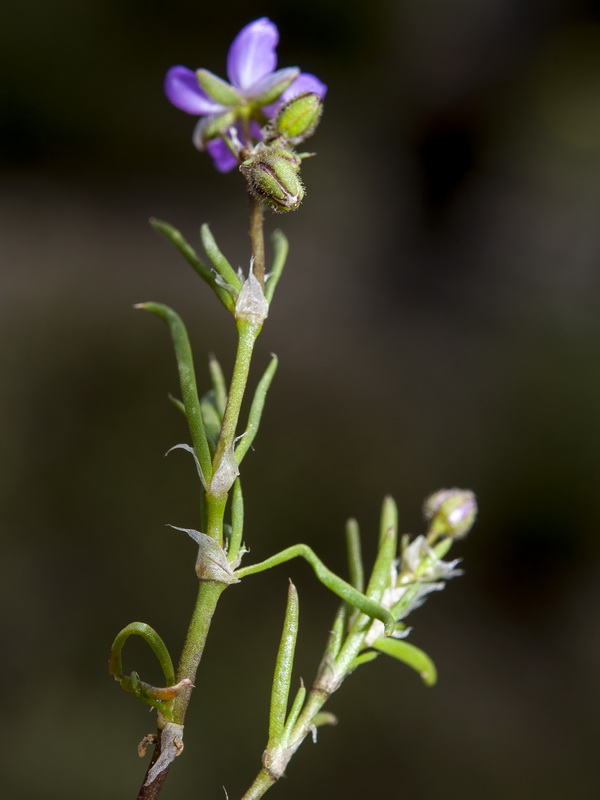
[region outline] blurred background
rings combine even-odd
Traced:
[[[428,690],[410,670],[384,656],[351,676],[328,706],[341,722],[302,746],[272,798],[374,797],[545,800],[598,797],[600,625],[597,519],[600,429],[600,6],[581,0],[382,0],[369,3],[311,0],[298,4],[233,2],[208,6],[195,0],[33,0],[6,5],[0,30],[0,353],[2,580],[3,795],[11,800],[134,798],[144,771],[135,746],[155,726],[152,716],[106,674],[108,646],[119,629],[136,618],[154,625],[176,655],[181,645],[196,591],[194,545],[164,523],[197,528],[197,477],[188,457],[164,452],[188,437],[182,419],[167,401],[178,382],[167,332],[157,319],[131,310],[137,301],[158,300],[177,308],[189,325],[201,386],[207,387],[206,354],[215,352],[229,372],[236,340],[230,318],[183,260],[147,225],[150,215],[169,220],[197,244],[199,223],[207,221],[232,263],[246,267],[249,256],[245,194],[240,174],[219,175],[190,142],[195,119],[170,106],[161,92],[164,73],[174,63],[224,74],[227,47],[242,25],[264,14],[280,27],[279,63],[315,73],[330,86],[324,119],[310,146],[319,154],[303,167],[308,197],[298,213],[267,220],[287,232],[292,252],[268,322],[259,340],[253,375],[256,381],[274,350],[281,360],[258,438],[244,465],[248,563],[304,540],[333,568],[344,571],[343,526],[350,514],[360,519],[367,559],[373,556],[381,498],[391,492],[399,502],[403,532],[420,533],[422,500],[434,489],[456,486],[473,488],[482,508],[475,530],[454,549],[466,572],[411,617],[411,640],[433,656],[440,674],[438,686]],[[270,680],[290,576],[301,592],[301,624],[296,677],[311,682],[337,604],[304,563],[293,563],[234,586],[221,600],[186,725],[186,752],[168,777],[164,798],[241,796],[258,770],[266,736]],[[157,682],[160,677],[142,642],[129,642],[124,665]]]

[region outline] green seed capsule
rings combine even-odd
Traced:
[[[300,159],[292,151],[284,149],[271,149],[265,148],[243,161],[239,168],[246,179],[250,191],[274,211],[280,213],[296,210],[299,206],[305,194],[299,173]]]

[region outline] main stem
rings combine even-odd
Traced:
[[[190,700],[195,677],[203,654],[214,613],[219,599],[227,584],[201,580],[196,602],[177,670],[177,682],[189,677],[192,685],[181,692],[173,701],[173,722],[183,725]],[[232,447],[248,376],[254,343],[260,331],[260,326],[241,319],[238,323],[238,348],[223,421],[213,463],[213,468],[217,468],[227,447]],[[254,272],[260,283],[264,286],[265,263],[262,203],[251,197],[250,222]],[[223,521],[227,497],[214,497],[207,493],[207,534],[223,545]],[[136,800],[158,800],[169,770],[168,766],[149,786],[142,785]],[[160,754],[160,729],[158,739],[148,771]]]
[[[198,596],[177,671],[177,681],[188,678],[194,683],[198,667],[203,654],[211,623],[219,599],[227,584],[202,581],[199,587]],[[179,694],[175,699],[173,705],[173,721],[183,726],[193,687],[192,685]]]

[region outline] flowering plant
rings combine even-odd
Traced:
[[[164,641],[150,626],[136,621],[119,632],[111,648],[109,671],[125,690],[157,711],[157,731],[145,737],[138,749],[142,757],[150,744],[155,747],[138,798],[157,798],[175,758],[183,751],[184,724],[198,668],[220,595],[230,586],[296,557],[305,558],[322,584],[342,600],[331,627],[325,651],[310,689],[301,684],[290,704],[289,697],[299,615],[298,592],[290,582],[282,635],[275,663],[267,745],[262,757],[262,766],[242,800],[257,800],[281,777],[300,744],[320,726],[335,722],[335,716],[322,708],[351,672],[384,653],[413,668],[429,686],[437,680],[434,664],[423,651],[405,639],[410,633],[403,620],[432,592],[443,589],[447,580],[460,573],[457,560],[443,561],[454,542],[471,528],[478,508],[471,491],[454,489],[433,493],[424,506],[428,530],[411,541],[409,536],[398,537],[398,509],[390,496],[383,503],[376,557],[367,580],[363,565],[358,524],[351,519],[346,526],[349,580],[332,573],[307,544],[293,545],[259,563],[242,566],[244,511],[240,467],[258,431],[266,398],[278,364],[274,356],[256,386],[246,423],[240,430],[239,420],[255,342],[266,320],[287,256],[288,244],[279,230],[272,235],[274,258],[267,274],[263,239],[264,207],[280,213],[297,209],[305,195],[299,173],[304,154],[295,149],[315,131],[320,119],[326,87],[314,76],[295,68],[276,69],[277,27],[264,17],[245,26],[230,47],[227,68],[230,84],[201,68],[195,72],[179,65],[168,70],[164,89],[172,104],[199,117],[193,143],[209,152],[218,170],[227,172],[238,165],[250,197],[250,230],[252,254],[247,275],[233,269],[205,224],[200,230],[208,265],[173,226],[154,219],[153,224],[180,252],[233,317],[239,345],[229,382],[216,358],[209,359],[211,386],[204,394],[198,391],[190,343],[181,317],[167,306],[151,302],[137,305],[165,321],[171,335],[178,369],[181,397],[172,401],[186,419],[191,442],[173,446],[191,454],[199,478],[202,506],[198,529],[171,526],[189,535],[198,547],[195,569],[199,584],[198,596],[176,671]],[[164,673],[164,686],[154,686],[122,670],[122,649],[130,635],[140,635],[154,651]]]
[[[327,87],[314,75],[303,73],[295,67],[276,70],[277,57],[275,51],[279,37],[277,28],[269,19],[261,18],[245,26],[235,38],[230,48],[227,60],[229,84],[205,69],[194,71],[182,66],[174,66],[167,73],[165,80],[165,92],[171,103],[186,112],[200,117],[193,135],[194,144],[201,150],[206,149],[213,159],[216,168],[223,172],[231,171],[238,164],[235,151],[238,141],[248,145],[254,140],[261,140],[260,127],[270,120],[284,103],[303,93],[310,92],[323,99]]]

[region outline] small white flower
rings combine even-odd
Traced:
[[[424,536],[417,536],[403,551],[401,561],[395,559],[391,565],[389,582],[383,593],[380,603],[384,608],[397,614],[396,618],[399,622],[424,603],[426,596],[432,592],[442,590],[445,586],[444,580],[461,574],[461,570],[455,569],[460,560],[445,562],[437,556],[433,549],[429,547]],[[384,635],[384,624],[379,620],[373,620],[364,640],[364,647],[371,647],[374,641]],[[409,633],[411,628],[397,630],[391,635],[395,638],[405,638]],[[399,609],[394,610],[408,593],[409,596]]]
[[[461,560],[457,559],[446,563],[438,557],[432,548],[428,546],[425,537],[421,535],[415,538],[405,549],[402,555],[402,583],[409,583],[415,580],[432,581],[453,577],[461,574],[461,570],[454,569]]]

